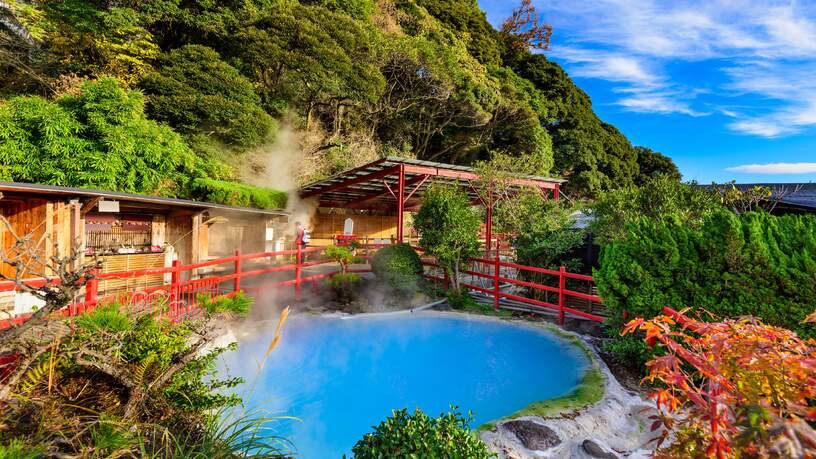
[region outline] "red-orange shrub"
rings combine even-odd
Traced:
[[[660,437],[656,457],[714,457],[719,458],[774,457],[816,458],[816,433],[811,424],[816,421],[816,340],[802,340],[793,331],[764,324],[752,318],[710,323],[695,320],[667,308],[663,314],[650,320],[636,319],[626,324],[623,334],[642,331],[648,344],[663,347],[666,353],[647,362],[648,374],[644,380],[657,386],[651,395],[660,413],[655,417],[652,429],[667,428]]]

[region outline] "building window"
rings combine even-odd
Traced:
[[[87,214],[85,228],[85,242],[86,250],[99,254],[151,252],[152,222],[152,215],[118,214]]]

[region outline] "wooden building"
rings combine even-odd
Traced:
[[[109,272],[170,266],[175,258],[185,265],[231,254],[237,249],[247,252],[260,252],[275,249],[275,244],[279,244],[288,221],[288,213],[281,210],[263,210],[172,198],[35,184],[0,182],[0,213],[8,221],[10,228],[4,225],[0,230],[0,248],[7,253],[13,249],[15,239],[10,230],[20,236],[28,235],[37,245],[38,254],[46,259],[55,255],[65,256],[74,248],[86,256],[99,256],[103,261],[103,272]],[[134,280],[122,279],[110,280],[100,283],[100,293],[157,285],[164,281],[162,275],[138,278],[139,285],[129,285]],[[32,266],[26,277],[53,274],[38,266]],[[3,263],[0,272],[7,277],[13,275],[13,267]],[[9,301],[0,299],[0,309],[8,309]],[[25,309],[27,305],[16,305]]]

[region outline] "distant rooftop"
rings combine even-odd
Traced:
[[[811,211],[816,210],[816,183],[763,183],[735,184],[735,186],[741,190],[746,190],[756,186],[767,186],[772,190],[773,194],[772,199],[780,197],[778,206],[783,206],[787,208],[791,208]]]

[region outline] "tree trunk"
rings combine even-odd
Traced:
[[[306,128],[307,132],[310,129],[312,120],[312,116],[314,108],[314,103],[310,101],[308,107],[307,111]]]

